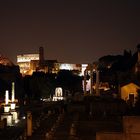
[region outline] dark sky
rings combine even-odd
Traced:
[[[26,53],[38,53],[38,48],[42,45],[44,45],[46,59],[56,59],[60,62],[77,63],[90,63],[97,60],[102,56],[110,54],[110,55],[123,54],[123,49],[130,50],[135,53],[137,44],[140,43],[140,0],[73,0],[8,0],[1,0],[0,3],[0,53],[6,56],[14,62],[16,62],[16,55]]]

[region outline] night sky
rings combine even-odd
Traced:
[[[1,54],[7,57],[15,63],[17,54],[32,53],[38,53],[38,48],[43,45],[45,50],[45,59],[56,59],[60,62],[75,63],[91,63],[98,60],[101,57],[105,55],[112,55],[123,54],[123,49],[130,50],[135,53],[137,44],[140,43],[140,0],[73,0],[9,0],[1,0],[0,3],[0,54]]]

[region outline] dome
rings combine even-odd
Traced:
[[[14,64],[7,58],[1,55],[0,56],[0,64],[2,65],[9,66],[13,66]]]

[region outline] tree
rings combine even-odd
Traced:
[[[138,95],[137,100],[135,104],[135,113],[138,115],[140,115],[140,89],[137,90]]]
[[[58,72],[56,80],[57,84],[57,86],[63,87],[62,88],[65,90],[69,90],[71,93],[80,92],[82,91],[82,77],[79,76],[75,74],[72,73],[74,72],[67,70],[62,70]]]
[[[40,98],[45,98],[49,97],[51,97],[49,96],[54,94],[55,86],[56,88],[55,79],[55,75],[53,74],[46,74],[42,72],[36,72],[31,76],[25,77],[24,80],[25,81],[24,84],[24,88],[26,92],[28,99],[40,100]]]

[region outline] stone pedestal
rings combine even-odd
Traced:
[[[10,105],[5,105],[4,108],[4,113],[9,113],[10,111]]]
[[[6,120],[7,126],[11,126],[12,125],[12,121],[13,117],[11,113],[10,112],[10,105],[8,104],[7,103],[4,107],[4,112],[1,116],[1,120],[7,119]]]
[[[15,110],[16,105],[13,101],[11,104],[11,110]]]
[[[16,123],[17,123],[18,119],[18,115],[17,111],[13,110],[11,110],[11,113],[13,117],[13,122]]]
[[[13,117],[12,114],[8,113],[3,113],[1,116],[1,120],[7,119],[6,120],[7,126],[12,126],[12,121]]]

